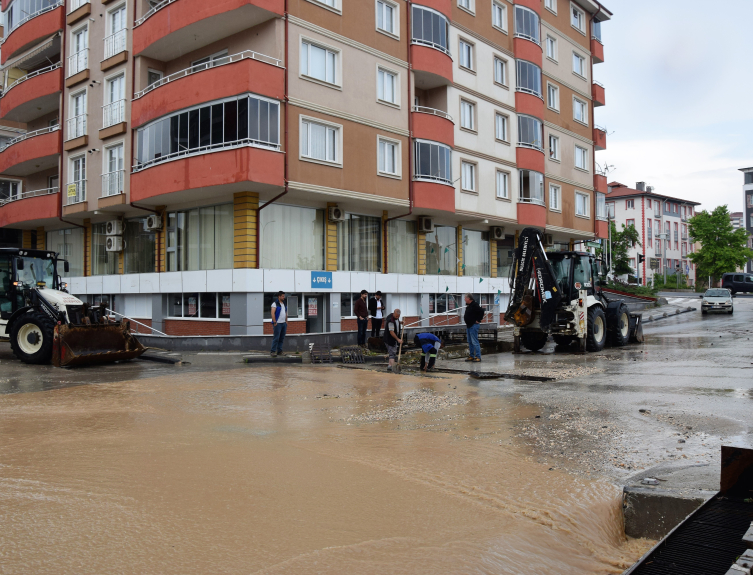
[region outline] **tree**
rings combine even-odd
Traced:
[[[611,261],[613,273],[617,276],[634,274],[637,272],[630,266],[628,252],[630,248],[636,245],[641,245],[639,241],[640,237],[638,232],[633,225],[628,226],[622,225],[623,231],[618,231],[615,223],[611,222]]]
[[[745,229],[734,229],[730,220],[727,205],[717,207],[711,214],[704,210],[689,220],[689,234],[696,242],[701,242],[701,248],[687,257],[698,267],[698,277],[712,276],[715,280],[719,280],[724,273],[733,272],[746,264],[749,259],[753,258],[753,251],[747,247],[748,235]]]

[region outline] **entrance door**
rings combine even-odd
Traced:
[[[324,296],[309,294],[304,295],[304,312],[306,320],[306,333],[323,333],[325,330],[325,323]]]

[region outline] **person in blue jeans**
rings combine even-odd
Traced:
[[[271,313],[273,328],[273,337],[271,351],[271,357],[283,356],[283,343],[286,335],[287,325],[288,309],[285,301],[286,297],[285,292],[279,291],[277,295],[277,301],[273,302],[271,308]]]
[[[467,328],[467,337],[469,348],[469,356],[466,361],[481,362],[481,351],[478,336],[481,322],[485,314],[482,308],[475,300],[471,294],[466,294],[465,297],[466,308],[464,316],[464,320]]]

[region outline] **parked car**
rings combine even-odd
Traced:
[[[706,291],[704,295],[700,296],[702,300],[702,314],[706,314],[709,312],[725,312],[731,315],[734,311],[732,295],[729,289],[721,288],[711,288]]]
[[[733,295],[738,292],[747,293],[753,292],[753,275],[742,273],[727,273],[722,276],[722,288],[729,289]]]

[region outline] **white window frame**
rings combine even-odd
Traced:
[[[125,71],[121,71],[112,74],[104,78],[103,83],[103,127],[110,127],[126,121],[126,109],[127,105],[126,88],[126,76]],[[121,122],[112,123],[108,126],[105,126],[105,117],[104,111],[107,107],[117,103],[118,102],[123,102],[122,107],[122,118]],[[110,83],[120,77],[122,77],[123,92],[122,95],[123,97],[118,100],[110,101]]]
[[[343,168],[343,125],[323,120],[319,118],[301,115],[299,117],[299,160],[324,165]],[[335,129],[336,133],[335,142],[335,160],[333,161],[319,159],[303,155],[302,148],[300,144],[302,131],[304,122],[315,123],[326,127]]]
[[[465,71],[475,72],[474,60],[475,56],[475,44],[464,38],[460,37],[458,39],[458,66]],[[465,55],[463,48],[464,44],[468,49],[466,52],[468,56],[468,65],[463,63]]]
[[[15,201],[23,198],[23,180],[19,180],[11,177],[0,177],[0,181],[4,181],[13,183],[17,184],[17,187],[15,196],[7,199]],[[48,188],[52,188],[52,186],[48,186]]]
[[[401,103],[400,96],[401,92],[400,85],[400,75],[397,71],[377,64],[376,69],[376,99],[378,103],[389,106],[399,108],[401,107]],[[394,102],[380,98],[379,95],[379,78],[380,72],[394,76],[394,84],[393,82],[394,91],[393,96],[395,100]]]
[[[510,201],[510,191],[511,173],[507,171],[499,169],[496,169],[495,176],[495,181],[496,199],[506,201]],[[504,182],[504,189],[502,195],[500,192],[500,176],[502,176],[502,182]]]
[[[492,23],[493,27],[501,31],[506,34],[508,33],[508,19],[507,6],[496,0],[492,0]],[[501,15],[501,21],[498,26],[495,22],[497,11],[496,13],[495,8],[499,8]]]
[[[573,119],[577,122],[587,126],[589,125],[588,120],[588,106],[586,102],[574,96],[573,97]],[[576,113],[576,109],[580,103],[582,107],[584,112],[585,121],[577,118]]]
[[[495,114],[494,133],[495,131],[495,140],[502,142],[509,143],[510,125],[510,119],[509,115],[497,111]],[[501,119],[503,124],[504,137],[500,138],[499,129],[499,119]]]
[[[461,160],[461,191],[473,193],[478,193],[478,178],[477,173],[478,163],[465,160]],[[470,183],[471,187],[467,187],[467,183],[466,173],[470,174]]]
[[[556,15],[558,13],[557,10],[557,0],[545,0],[545,8],[549,10],[551,12]]]
[[[588,164],[589,160],[588,153],[588,149],[580,146],[579,147],[576,143],[574,153],[574,167],[579,170],[588,171]],[[579,166],[578,163],[579,156],[583,156],[582,157],[584,164],[583,166]]]
[[[88,134],[88,107],[89,103],[88,92],[88,88],[85,88],[73,91],[69,94],[68,111],[69,116],[66,121],[66,141],[68,141],[84,136]],[[82,96],[83,94],[84,110],[82,114],[70,115],[75,109],[74,103],[78,96]],[[76,132],[78,135],[71,137],[71,120],[81,117],[82,115],[84,120],[78,120],[75,122],[76,128]],[[81,131],[84,133],[78,134],[78,124],[82,124]]]
[[[475,16],[475,0],[457,0],[457,4],[460,9],[470,14]]]
[[[109,164],[108,159],[109,151],[118,147],[122,148],[123,166],[119,171],[122,172],[122,177],[120,194],[125,193],[125,171],[126,167],[125,144],[125,140],[120,140],[104,146],[102,157],[102,176],[114,173],[109,171]],[[100,197],[112,197],[118,194],[108,195],[104,195],[105,189],[104,178],[103,176],[102,188],[100,193]]]
[[[560,185],[553,184],[549,183],[549,210],[553,212],[562,212],[562,189]]]
[[[507,88],[509,87],[509,74],[508,67],[509,65],[507,59],[501,57],[495,54],[493,58],[493,73],[494,83],[500,86]],[[502,82],[499,82],[497,78],[498,62],[501,64],[502,74]]]
[[[159,83],[165,77],[165,73],[163,71],[152,68],[148,68],[147,71],[147,81],[148,83],[149,73],[159,75],[159,78],[160,77],[158,81],[153,83],[153,84],[157,83]],[[148,84],[150,87],[152,84]]]
[[[342,51],[338,48],[321,42],[312,38],[301,35],[299,39],[299,48],[298,52],[299,58],[299,78],[331,88],[342,90]],[[311,76],[302,72],[302,63],[300,59],[303,44],[313,45],[321,49],[334,53],[335,57],[335,81],[334,83]],[[309,68],[309,62],[307,62],[307,71]],[[309,52],[308,50],[310,60],[310,49]]]
[[[341,15],[342,13],[341,0],[331,0],[333,5],[328,4],[326,0],[306,0],[309,2],[325,9],[336,13]]]
[[[572,69],[573,73],[580,78],[587,79],[586,62],[586,58],[577,52],[573,50],[573,62]],[[582,73],[577,71],[575,64],[576,59],[582,63]]]
[[[585,36],[586,34],[586,19],[585,12],[574,4],[573,2],[570,2],[570,19],[571,27],[577,30]],[[576,26],[573,22],[573,14],[577,11],[579,15],[579,22],[582,27]]]
[[[561,161],[560,150],[560,138],[550,133],[549,136],[548,147],[549,145],[549,159],[553,161],[559,162]],[[554,150],[554,155],[551,154]]]
[[[575,203],[574,208],[575,212],[575,216],[581,218],[590,219],[590,194],[576,190],[575,193]],[[585,197],[585,214],[578,214],[578,197]]]
[[[400,8],[398,4],[388,0],[375,0],[375,28],[377,32],[384,34],[395,39],[400,39]],[[392,7],[393,19],[393,25],[394,33],[379,27],[379,20],[380,4]]]
[[[377,176],[387,177],[395,179],[402,179],[402,160],[401,141],[380,135],[377,135]],[[380,143],[382,142],[387,143],[395,146],[395,172],[393,173],[379,170],[380,160]]]
[[[545,41],[545,54],[547,58],[554,62],[558,62],[558,40],[553,36],[547,33]],[[550,44],[552,47],[552,55],[549,54],[549,50]]]
[[[476,103],[464,98],[460,98],[460,129],[473,132],[477,132],[476,125]],[[463,125],[464,120],[465,116],[464,111],[464,105],[468,106],[470,110],[470,117],[471,125],[470,127]]]
[[[552,110],[558,113],[560,112],[560,97],[559,95],[560,91],[558,86],[552,83],[547,81],[547,107]],[[554,102],[550,102],[550,90],[552,90],[554,94]]]

